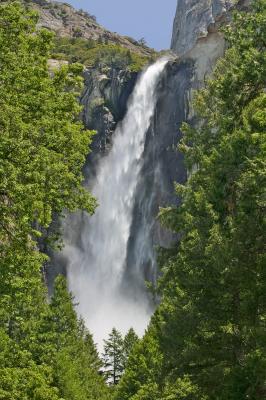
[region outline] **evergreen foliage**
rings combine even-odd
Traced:
[[[139,339],[133,328],[130,328],[124,338],[120,332],[115,328],[113,328],[107,340],[104,340],[104,352],[102,356],[103,366],[104,375],[107,382],[111,385],[117,385],[122,377],[126,367],[129,359],[135,347],[139,342]]]
[[[245,14],[237,13],[232,24],[225,32],[229,47],[224,58],[218,64],[206,87],[197,94],[196,107],[200,123],[197,129],[183,125],[184,136],[180,148],[185,154],[187,166],[192,172],[185,186],[176,185],[176,192],[182,199],[182,205],[177,208],[162,209],[160,215],[162,223],[168,228],[180,234],[182,240],[163,262],[163,274],[159,283],[159,291],[162,301],[156,312],[146,335],[130,356],[125,373],[118,386],[115,398],[119,400],[135,399],[180,400],[225,400],[264,399],[266,395],[266,301],[265,219],[266,143],[265,139],[266,125],[266,56],[266,1],[258,0],[253,3],[252,12]]]
[[[126,335],[125,335],[123,343],[123,348],[124,364],[124,368],[126,368],[127,361],[135,346],[139,341],[139,339],[133,328],[130,328]]]
[[[109,338],[106,340],[104,340],[104,349],[103,358],[104,368],[104,372],[107,382],[113,385],[117,385],[123,372],[123,364],[124,360],[123,349],[123,338],[121,334],[117,329],[113,328],[111,333],[109,334]]]
[[[53,367],[53,377],[61,397],[67,400],[91,400],[104,399],[108,397],[108,390],[104,383],[103,377],[100,375],[99,371],[101,364],[94,344],[89,333],[84,326],[83,322],[78,320],[76,313],[73,306],[73,297],[68,291],[65,279],[60,275],[55,282],[54,294],[51,300],[49,313],[48,313],[44,324],[48,329],[48,336],[46,336],[45,344],[55,353],[49,352],[47,347],[44,357],[46,362]]]
[[[109,399],[108,389],[99,373],[100,361],[90,335],[78,319],[74,308],[72,296],[68,292],[64,278],[60,277],[56,281],[54,295],[49,305],[43,273],[43,265],[47,257],[38,250],[37,241],[51,222],[54,213],[60,214],[66,209],[71,211],[82,209],[92,213],[96,202],[82,186],[82,169],[93,133],[85,130],[78,119],[80,108],[77,99],[83,83],[79,76],[83,67],[74,64],[49,74],[48,62],[53,36],[46,30],[36,31],[37,16],[23,8],[20,3],[11,1],[0,3],[0,129],[1,133],[0,150],[0,400],[59,400]]]
[[[52,34],[45,30],[35,33],[36,15],[30,12],[26,14],[18,3],[2,3],[0,10],[0,62],[1,66],[0,75],[1,107],[0,120],[1,131],[0,154],[0,191],[1,201],[0,205],[1,221],[0,233],[1,245],[1,261],[10,254],[16,254],[16,248],[23,247],[31,252],[35,245],[34,239],[41,234],[42,229],[47,228],[51,222],[53,212],[60,213],[64,209],[74,210],[80,208],[93,213],[95,203],[91,196],[81,185],[83,177],[81,172],[92,136],[92,132],[84,130],[78,119],[80,108],[76,98],[80,91],[82,82],[80,76],[81,66],[77,65],[62,68],[55,72],[53,77],[49,74],[47,62],[52,40]]]

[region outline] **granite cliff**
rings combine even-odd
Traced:
[[[122,36],[114,32],[109,31],[96,22],[96,17],[81,9],[77,10],[67,3],[60,2],[49,0],[31,0],[25,2],[30,4],[30,6],[39,13],[40,17],[38,24],[39,27],[43,27],[56,33],[57,36],[64,37],[80,37],[89,40],[91,40],[118,45],[126,48],[131,51],[144,55],[148,55],[151,53],[151,49],[142,45],[135,39],[128,37]]]
[[[192,85],[195,88],[202,86],[207,75],[210,74],[218,59],[223,56],[226,46],[223,35],[220,28],[229,23],[232,17],[232,13],[235,9],[248,11],[250,0],[203,0],[199,1],[191,0],[179,0],[177,3],[177,8],[173,26],[173,31],[171,45],[171,50],[183,59],[189,59],[193,61],[195,65],[195,74],[196,84]]]
[[[206,38],[211,32],[216,31],[220,25],[228,20],[228,11],[233,7],[233,2],[224,0],[203,0],[199,1],[191,0],[186,1],[179,1],[177,5],[177,9],[173,27],[173,31],[171,47],[177,54],[182,55],[194,47],[200,38]]]

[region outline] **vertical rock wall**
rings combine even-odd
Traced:
[[[179,55],[183,55],[194,47],[199,38],[206,38],[213,28],[226,20],[228,16],[228,12],[232,7],[232,1],[222,0],[179,0],[177,4],[177,9],[173,27],[173,31],[171,49]]]

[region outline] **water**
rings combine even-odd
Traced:
[[[132,219],[136,190],[142,166],[146,134],[149,128],[156,104],[156,90],[158,82],[168,60],[162,59],[151,66],[140,76],[128,103],[128,109],[125,117],[114,133],[112,147],[108,155],[102,158],[99,164],[96,178],[91,189],[98,201],[99,205],[94,216],[83,215],[76,218],[71,227],[64,227],[73,231],[80,236],[80,248],[73,246],[73,241],[66,239],[64,254],[68,260],[68,276],[70,288],[79,304],[79,311],[100,347],[103,339],[107,337],[114,326],[124,334],[132,325],[138,334],[142,335],[150,317],[152,310],[147,294],[141,289],[135,288],[135,295],[129,294],[123,289],[126,267],[127,247]],[[67,233],[65,237],[72,238]],[[145,242],[140,244],[145,247]]]

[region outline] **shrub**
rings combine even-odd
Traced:
[[[70,62],[79,62],[88,67],[99,66],[106,67],[106,66],[115,68],[126,69],[135,72],[140,70],[149,62],[150,58],[131,51],[119,45],[99,43],[93,40],[87,40],[80,37],[68,38],[62,38],[56,37],[52,57],[54,58],[65,59]],[[79,31],[78,33],[74,36],[79,36]]]

